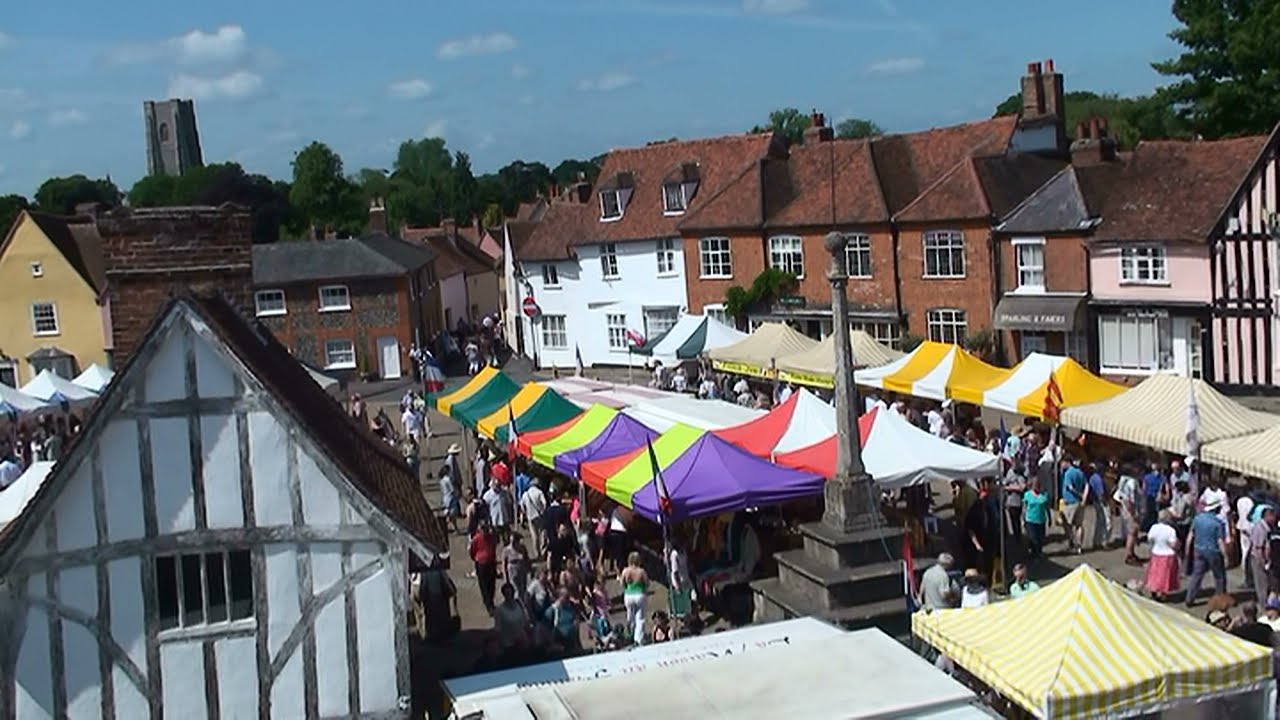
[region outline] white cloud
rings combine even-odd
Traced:
[[[16,120],[11,126],[8,132],[8,137],[13,140],[20,140],[26,137],[30,134],[31,128],[27,122],[20,120]]]
[[[430,95],[432,91],[431,83],[419,78],[393,82],[388,87],[389,96],[398,100],[416,100],[424,98]]]
[[[49,116],[48,121],[51,126],[58,127],[81,125],[86,124],[89,120],[89,116],[85,113],[77,109],[68,109],[51,112]]]
[[[190,66],[228,66],[237,64],[247,59],[251,51],[247,35],[240,25],[227,25],[210,32],[197,29],[178,36],[154,42],[127,43],[111,48],[104,58],[110,63],[120,65],[140,64],[162,60],[168,60]]]
[[[13,37],[3,32],[0,32],[0,49],[11,47],[13,44]]]
[[[169,97],[184,98],[191,98],[199,100],[214,100],[221,99],[236,100],[245,99],[259,94],[264,88],[264,82],[261,76],[246,70],[239,70],[226,75],[213,77],[179,74],[171,80],[168,90]]]
[[[745,13],[763,15],[788,15],[806,12],[810,6],[809,0],[743,0],[742,6]]]
[[[471,56],[506,53],[513,50],[518,46],[515,38],[509,34],[502,32],[483,35],[476,35],[466,38],[447,41],[438,48],[438,57],[448,60]]]
[[[867,68],[868,73],[875,75],[892,76],[909,74],[921,71],[925,66],[924,58],[917,57],[901,57],[881,60],[873,63]]]
[[[514,63],[511,68],[511,76],[516,79],[521,79],[527,77],[530,73],[529,68],[519,63]]]
[[[447,121],[442,118],[431,123],[424,129],[423,133],[424,137],[433,138],[443,138],[447,128]]]
[[[608,72],[597,77],[584,79],[578,82],[578,90],[585,92],[610,92],[622,89],[634,84],[638,81],[634,76],[624,72]]]

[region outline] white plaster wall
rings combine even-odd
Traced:
[[[113,683],[114,703],[117,718],[143,718],[149,716],[149,706],[147,698],[133,683],[126,673],[118,666],[113,666]]]
[[[253,481],[255,520],[258,526],[287,525],[292,524],[292,517],[287,478],[287,432],[271,414],[264,412],[249,413],[250,462],[254,474]]]
[[[348,713],[348,679],[346,644],[346,629],[343,598],[340,596],[322,610],[318,616],[315,627],[319,709],[321,716],[340,716]]]
[[[58,577],[58,589],[59,599],[62,604],[80,611],[92,617],[97,615],[97,589],[96,572],[94,566],[78,566],[66,568],[60,571]]]
[[[394,636],[395,620],[391,595],[391,584],[394,580],[384,568],[356,587],[357,629],[359,651],[361,710],[367,712],[391,710],[397,708],[399,696],[396,684],[396,666]],[[376,544],[367,543],[356,546],[353,553],[352,568],[356,569],[377,558],[381,552]]]
[[[16,716],[25,720],[51,718],[53,711],[53,701],[50,665],[48,622],[47,614],[40,608],[31,607],[27,611],[25,629],[15,671],[16,689]]]
[[[146,670],[145,628],[141,576],[141,558],[131,557],[111,561],[108,566],[111,609],[111,631],[116,643],[123,649],[138,668]],[[116,700],[118,705],[121,698],[120,684],[116,683]],[[142,699],[144,708],[146,699]]]
[[[254,637],[238,637],[216,641],[214,647],[218,673],[218,691],[221,716],[225,718],[252,718],[257,716],[258,707],[256,650]]]
[[[211,528],[231,528],[243,526],[244,521],[241,495],[238,442],[235,418],[231,415],[201,416],[201,442],[204,455],[202,473],[205,496],[207,524]]]
[[[198,641],[161,643],[160,658],[163,683],[163,702],[166,716],[183,720],[194,720],[207,717],[203,665],[202,643]]]
[[[329,526],[338,526],[341,518],[341,501],[337,489],[329,479],[323,475],[317,463],[300,444],[297,450],[297,466],[300,477],[304,517],[308,525]]]
[[[76,469],[63,491],[57,498],[54,511],[57,525],[57,542],[59,550],[69,550],[85,548],[96,545],[96,528],[90,464],[83,461]],[[44,547],[43,532],[39,532],[32,538],[33,546]]]
[[[149,402],[157,402],[177,400],[186,397],[185,380],[185,360],[182,335],[183,331],[176,327],[168,333],[147,367],[144,386],[145,400]]]
[[[231,397],[235,394],[234,381],[235,375],[226,359],[220,354],[201,336],[195,335],[193,339],[196,358],[197,378],[197,391],[201,398],[224,398]]]
[[[189,435],[189,421],[185,416],[149,419],[156,513],[158,533],[164,534],[191,530],[195,529],[191,457]]]
[[[276,679],[271,691],[271,715],[274,720],[288,720],[305,718],[305,686],[303,672],[303,659],[301,651],[291,656]]]
[[[108,424],[98,445],[101,461],[108,514],[108,537],[112,542],[141,538],[144,534],[144,523],[141,510],[143,506],[138,439],[136,424],[131,420],[114,420]]]
[[[273,657],[287,638],[300,616],[295,546],[280,544],[266,545],[266,572],[269,615],[268,631],[268,646]]]
[[[98,656],[98,645],[95,637],[84,627],[64,620],[62,624],[67,702],[67,717],[89,719],[101,717],[101,689]]]
[[[317,595],[340,580],[342,576],[341,567],[341,546],[337,543],[315,543],[310,546],[312,567],[313,589]]]

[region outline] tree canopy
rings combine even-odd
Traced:
[[[801,144],[804,131],[809,128],[812,122],[810,115],[805,113],[794,107],[787,107],[772,111],[768,117],[768,122],[765,126],[756,125],[749,132],[756,133],[771,132],[784,137],[792,144]]]
[[[343,175],[343,162],[339,155],[323,143],[313,142],[297,153],[292,164],[293,180],[289,193],[289,201],[306,226],[313,230],[330,230],[345,234],[360,234],[367,223],[366,207],[360,189]]]
[[[30,205],[26,198],[20,195],[11,194],[9,195],[0,196],[0,238],[4,237],[7,233],[19,214],[24,210],[29,209]]]
[[[1072,91],[1064,94],[1065,120],[1068,135],[1072,134],[1077,124],[1094,116],[1106,117],[1110,133],[1122,148],[1132,148],[1140,139],[1151,139],[1185,138],[1189,136],[1188,128],[1178,115],[1157,95],[1131,97],[1127,98],[1112,94],[1101,95],[1090,91]],[[995,115],[1020,113],[1022,107],[1022,97],[1020,92],[1010,96],[996,107]]]
[[[115,184],[108,179],[91,179],[80,173],[66,177],[56,177],[46,180],[37,190],[35,196],[35,204],[41,210],[52,213],[66,215],[74,214],[77,205],[85,203],[99,203],[108,207],[115,207],[119,205],[123,196]]]
[[[299,234],[303,229],[293,213],[289,198],[290,186],[285,182],[275,182],[263,175],[247,174],[238,163],[222,163],[189,169],[183,176],[153,175],[142,178],[129,190],[128,197],[131,206],[140,208],[191,205],[219,205],[231,203],[243,206],[250,210],[254,218],[253,238],[255,242],[274,242],[281,237],[282,225],[290,234]]]
[[[842,139],[853,139],[877,137],[884,134],[883,129],[876,123],[870,120],[859,118],[848,118],[835,125],[835,136]]]
[[[1280,2],[1273,0],[1175,0],[1171,9],[1180,26],[1170,33],[1170,37],[1185,49],[1177,58],[1152,64],[1157,71],[1176,80],[1158,91],[1158,96],[1199,134],[1209,138],[1269,133],[1280,118]]]

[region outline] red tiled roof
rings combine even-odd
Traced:
[[[985,219],[1006,214],[1042,186],[1065,166],[1065,161],[1043,157],[1035,154],[1006,152],[998,155],[964,158],[939,180],[925,190],[896,216],[901,222],[925,222],[939,220]]]
[[[934,184],[924,189],[916,198],[896,215],[897,220],[904,222],[926,222],[931,220],[983,218],[991,215],[991,209],[984,192],[972,158],[965,158],[959,162],[947,173]]]
[[[576,244],[588,242],[592,236],[599,216],[597,205],[565,202],[557,202],[549,204],[538,223],[523,223],[519,221],[508,223],[512,233],[513,252],[517,260],[524,261],[547,260],[564,260],[572,257],[572,247]]]
[[[885,198],[891,213],[897,214],[925,191],[954,170],[961,160],[969,157],[1002,153],[1007,149],[1017,124],[1017,116],[1007,115],[980,121],[925,131],[875,138],[870,145]]]
[[[598,187],[607,187],[621,179],[632,184],[632,191],[621,218],[610,222],[601,221],[597,195],[590,205],[596,220],[588,238],[576,242],[619,242],[677,236],[684,215],[667,216],[663,210],[663,183],[671,179],[687,176],[691,171],[696,173],[698,187],[693,197],[688,199],[686,215],[696,212],[701,203],[716,195],[721,188],[739,176],[744,165],[764,154],[771,137],[767,134],[747,134],[686,141],[661,142],[637,148],[613,150],[608,153],[598,179]]]
[[[1103,221],[1093,239],[1102,241],[1153,240],[1205,242],[1242,180],[1250,171],[1268,139],[1264,135],[1218,141],[1156,141],[1139,143],[1119,175],[1103,208]]]
[[[762,223],[762,180],[765,160],[756,158],[746,162],[733,178],[716,192],[686,213],[678,228],[683,231],[749,229],[759,228]]]
[[[787,161],[767,159],[768,166],[780,165],[780,172],[767,172],[766,227],[792,227],[808,225],[851,225],[881,223],[889,221],[889,213],[881,191],[868,140],[834,140],[793,148]]]

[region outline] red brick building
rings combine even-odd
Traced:
[[[395,379],[412,373],[409,351],[415,345],[423,345],[440,330],[436,296],[429,289],[435,285],[432,253],[424,248],[379,232],[360,238],[277,243],[253,246],[254,313],[300,361],[325,370]]]

